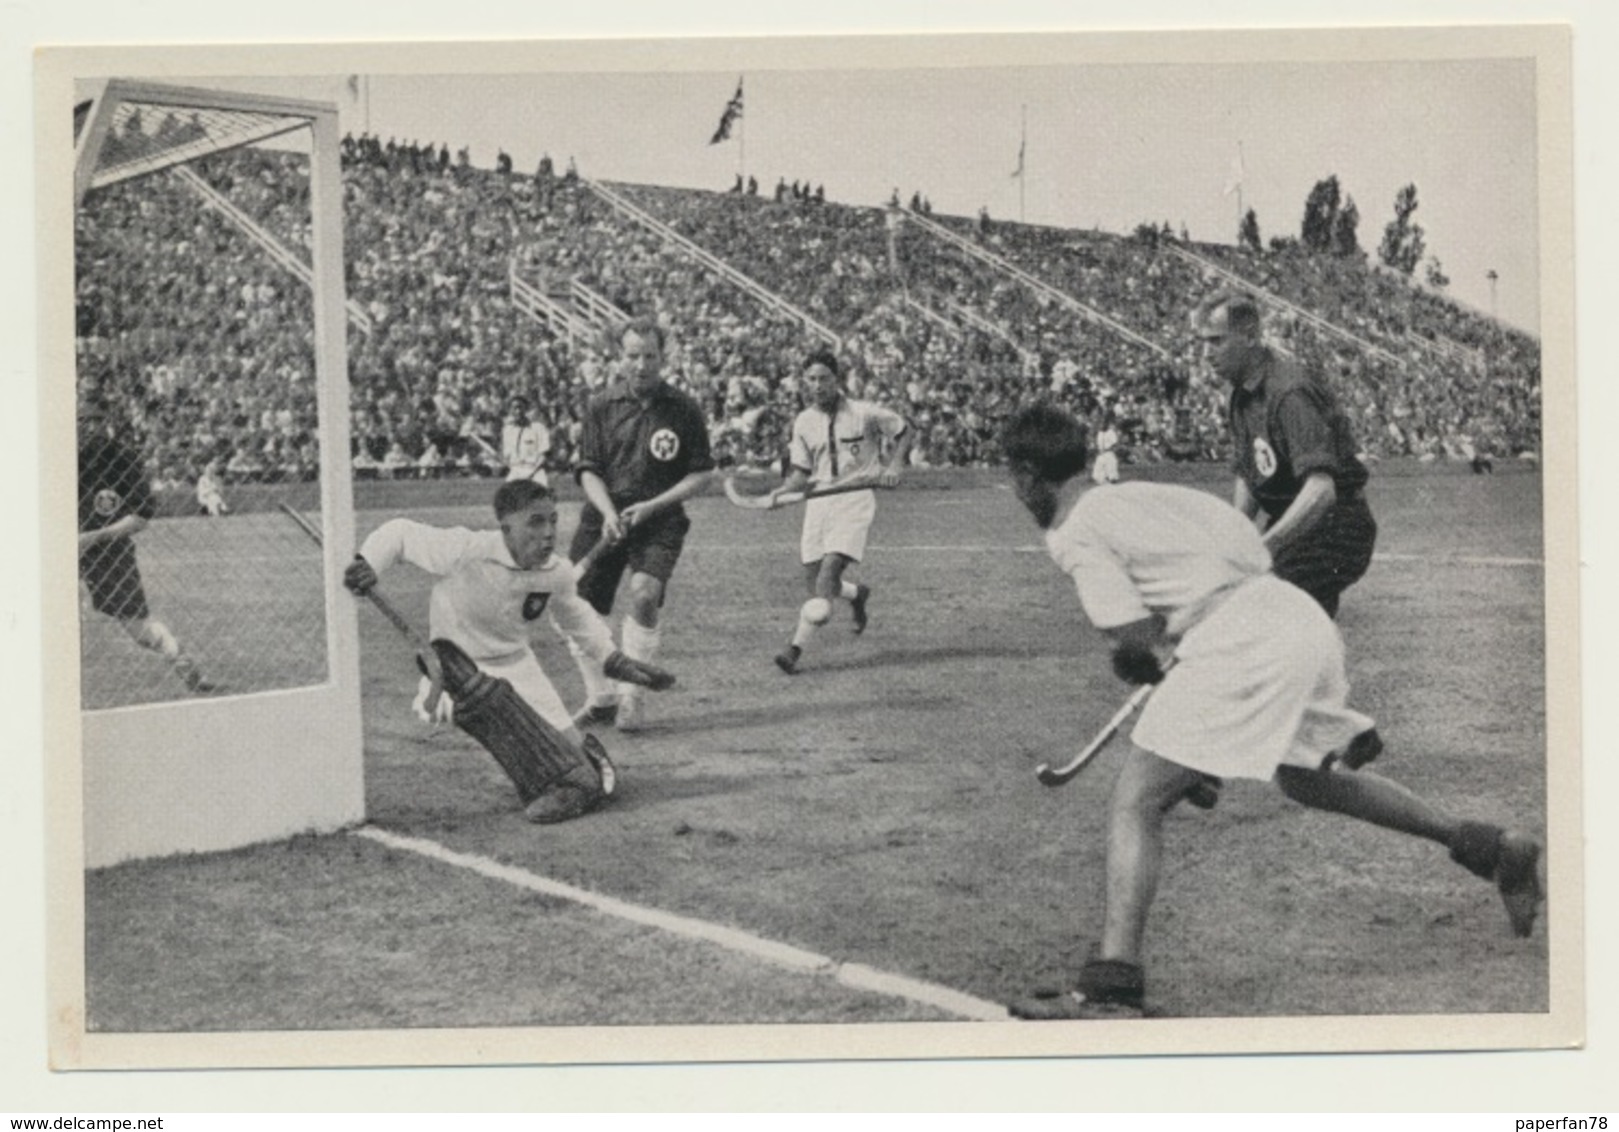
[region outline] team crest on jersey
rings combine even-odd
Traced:
[[[104,488],[97,491],[93,498],[93,510],[96,515],[103,518],[110,518],[116,515],[122,506],[123,498],[119,492],[109,488]]]
[[[1255,467],[1262,479],[1268,479],[1277,471],[1278,461],[1273,449],[1263,437],[1256,437],[1253,442],[1253,455]]]
[[[522,616],[525,621],[533,621],[539,618],[547,606],[550,594],[545,592],[532,592],[526,595],[522,607]]]
[[[651,436],[649,442],[649,450],[653,457],[663,462],[672,461],[678,455],[680,448],[680,442],[676,433],[668,428],[659,428]]]

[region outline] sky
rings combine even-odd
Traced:
[[[936,212],[1026,220],[1033,223],[1128,233],[1141,221],[1167,222],[1199,241],[1233,242],[1241,208],[1255,210],[1263,238],[1298,234],[1306,196],[1317,181],[1333,174],[1360,212],[1359,242],[1373,257],[1399,188],[1415,183],[1428,252],[1443,265],[1452,298],[1535,333],[1539,325],[1535,73],[1532,59],[1446,61],[901,67],[816,70],[737,66],[725,70],[468,75],[373,73],[350,86],[347,75],[292,79],[194,80],[334,101],[347,131],[469,147],[474,165],[490,166],[502,148],[528,173],[544,151],[598,179],[725,190],[740,171],[758,178],[767,193],[779,177],[824,184],[829,200],[868,206],[921,190]],[[740,80],[745,111],[728,142],[708,141]],[[1023,148],[1024,178],[1013,177]]]

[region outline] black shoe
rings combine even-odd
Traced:
[[[871,588],[865,584],[858,584],[856,596],[852,599],[853,633],[857,635],[863,633],[867,626],[869,620],[867,608],[867,603],[871,594]]]
[[[1502,836],[1496,870],[1496,882],[1515,935],[1525,938],[1531,934],[1544,894],[1539,875],[1539,862],[1543,848],[1536,840],[1507,832]]]
[[[774,658],[775,665],[783,672],[789,675],[795,674],[801,653],[801,647],[794,645],[789,645],[786,650]]]
[[[610,727],[616,722],[618,714],[618,702],[588,704],[573,716],[574,726],[581,729],[589,727]]]

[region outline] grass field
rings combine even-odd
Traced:
[[[870,631],[854,638],[842,610],[789,679],[771,665],[800,604],[796,513],[748,514],[711,495],[693,503],[694,532],[670,593],[662,659],[681,676],[678,689],[652,700],[645,733],[603,736],[621,772],[621,796],[608,810],[560,827],[529,826],[494,762],[458,731],[428,733],[408,712],[416,678],[408,647],[371,609],[361,611],[368,813],[372,826],[646,907],[996,1002],[1070,980],[1100,928],[1104,821],[1116,750],[1058,791],[1037,785],[1031,768],[1081,745],[1126,695],[1067,583],[1038,548],[1035,529],[993,473],[884,496],[861,578],[875,586]],[[343,833],[215,855],[126,864],[86,876],[89,1028],[107,1032],[701,1022],[866,1022],[948,1018],[950,1011],[841,982],[825,969],[801,973]],[[1513,939],[1493,889],[1448,862],[1442,849],[1295,807],[1267,785],[1235,781],[1212,813],[1182,807],[1170,816],[1163,881],[1149,934],[1149,997],[1166,1015],[1187,1017],[1544,1012],[1548,1003],[1547,938]],[[1389,747],[1377,768],[1457,812],[1545,833],[1546,789],[1541,477],[1515,468],[1487,478],[1431,468],[1383,468],[1373,481],[1381,555],[1341,614],[1357,706],[1375,716]],[[485,525],[487,485],[429,486],[358,515],[361,533],[402,508],[428,523]],[[428,579],[404,567],[384,577],[385,590],[424,624]],[[538,651],[567,701],[579,702],[578,672],[549,628]],[[1223,472],[1173,468],[1175,477],[1224,493]]]

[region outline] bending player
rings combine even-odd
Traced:
[[[666,673],[629,662],[616,651],[605,623],[577,593],[574,565],[554,554],[558,513],[549,489],[533,480],[514,480],[500,485],[493,500],[499,531],[437,528],[400,517],[386,522],[366,538],[343,578],[348,589],[362,595],[378,583],[378,574],[402,560],[438,577],[430,597],[430,634],[457,644],[486,674],[508,680],[519,695],[580,754],[576,768],[528,804],[524,814],[533,822],[550,823],[577,817],[596,807],[606,795],[596,768],[597,739],[581,735],[531,648],[530,627],[542,614],[598,667],[618,678],[653,684]],[[424,721],[453,719],[453,703],[424,676],[413,707]]]
[[[1040,525],[1052,558],[1074,579],[1085,614],[1114,642],[1114,670],[1129,683],[1158,685],[1140,716],[1113,792],[1107,847],[1106,909],[1099,953],[1082,967],[1075,991],[1013,1003],[1015,1016],[1038,1019],[1140,1016],[1144,1000],[1143,938],[1161,863],[1163,815],[1208,775],[1270,780],[1300,803],[1436,842],[1473,874],[1496,883],[1516,935],[1529,935],[1542,897],[1539,842],[1495,825],[1459,819],[1388,779],[1360,769],[1383,749],[1372,719],[1348,708],[1342,642],[1332,621],[1307,593],[1274,575],[1260,535],[1241,513],[1204,492],[1173,486],[1133,482],[1090,491],[1084,479],[1086,436],[1078,420],[1052,405],[1040,404],[1021,409],[1007,425],[1003,445],[1018,496]],[[1176,663],[1167,672],[1160,658],[1173,654]]]
[[[654,662],[661,642],[660,622],[667,586],[682,552],[690,521],[682,504],[707,486],[714,468],[707,426],[696,400],[666,383],[661,376],[663,333],[654,321],[638,318],[619,329],[620,364],[625,378],[591,401],[584,416],[576,475],[586,499],[569,555],[577,563],[604,537],[610,546],[579,579],[579,592],[602,616],[610,616],[621,580],[628,570],[627,608],[621,631],[622,651],[636,662]],[[589,701],[576,719],[581,726],[616,723],[620,731],[638,730],[641,723],[640,689],[632,684],[615,685],[576,650]]]
[[[838,360],[830,351],[818,351],[807,357],[802,375],[812,403],[795,418],[790,447],[790,471],[772,495],[866,479],[886,487],[897,485],[913,435],[904,418],[888,408],[845,396]],[[806,502],[800,551],[808,597],[800,609],[797,626],[786,649],[774,661],[784,673],[795,674],[803,650],[819,626],[829,622],[836,599],[850,602],[854,633],[864,632],[871,587],[844,580],[845,569],[862,558],[877,502],[873,491],[858,491]]]
[[[78,487],[79,569],[95,610],[113,618],[137,645],[163,656],[192,693],[216,692],[217,686],[206,679],[166,624],[151,615],[138,566],[133,536],[146,529],[156,510],[142,462],[135,452],[113,436],[105,408],[87,402],[78,415]]]

